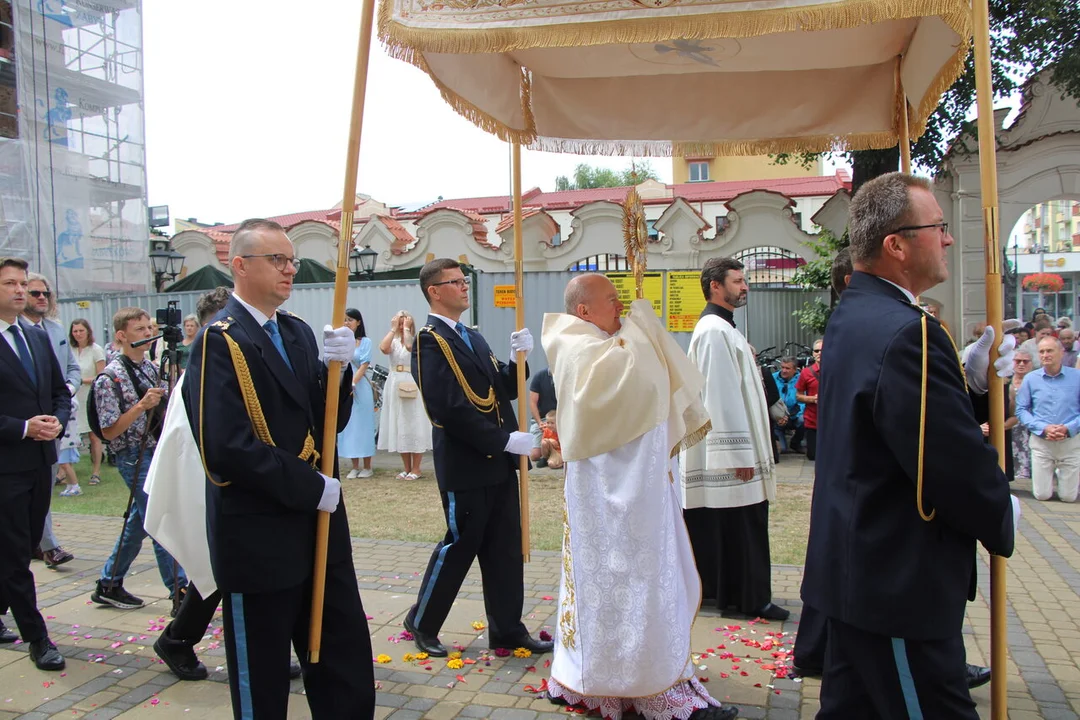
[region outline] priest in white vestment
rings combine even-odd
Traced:
[[[695,327],[687,354],[706,379],[703,398],[712,425],[705,441],[680,453],[680,486],[685,517],[703,587],[703,597],[721,610],[733,609],[743,615],[783,621],[790,612],[772,603],[768,527],[768,503],[775,500],[776,489],[768,412],[762,378],[752,347],[734,325],[734,310],[746,304],[748,289],[741,262],[731,258],[714,258],[705,263],[702,273],[702,288],[708,303]]]
[[[674,480],[677,451],[700,440],[708,429],[708,418],[699,398],[704,380],[662,326],[648,301],[636,301],[624,321],[619,319],[624,308],[612,283],[603,275],[589,274],[576,277],[566,288],[566,314],[546,314],[542,339],[560,401],[556,415],[566,468],[563,561],[553,663],[548,692],[552,701],[601,711],[607,720],[619,720],[624,712],[635,712],[650,720],[729,720],[737,716],[737,708],[720,706],[696,679],[691,659],[691,628],[700,603],[700,586]]]

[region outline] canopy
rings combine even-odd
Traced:
[[[335,278],[335,272],[324,265],[315,260],[308,258],[301,258],[299,262],[299,266],[293,280],[294,284],[302,284],[334,282]]]
[[[211,290],[221,286],[232,288],[234,284],[231,276],[219,268],[212,265],[206,265],[196,270],[165,288],[162,292],[169,292]]]
[[[960,74],[969,48],[971,7],[967,0],[393,0],[381,0],[378,32],[390,53],[426,71],[451,106],[484,130],[540,150],[582,153],[707,156],[893,147],[898,143],[903,92],[912,137],[919,137],[942,94]]]

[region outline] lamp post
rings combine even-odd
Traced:
[[[349,261],[351,274],[358,279],[363,275],[363,279],[370,280],[374,278],[375,270],[375,266],[378,255],[377,251],[372,250],[369,246],[365,246],[364,250],[360,251],[354,247],[349,256]]]
[[[152,244],[152,248],[149,254],[152,270],[154,274],[154,286],[156,292],[160,292],[165,282],[171,281],[180,275],[184,264],[185,256],[171,248],[169,241],[155,240]]]

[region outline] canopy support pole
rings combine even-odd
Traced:
[[[988,0],[974,0],[972,5],[973,21],[973,38],[978,117],[978,136],[984,230],[986,271],[985,278],[987,325],[994,328],[996,341],[991,350],[990,373],[998,356],[996,342],[1002,338],[1003,305],[999,229],[999,206],[996,167],[996,132],[993,108],[993,91],[990,60],[990,36]],[[1006,558],[991,555],[991,719],[1006,720],[1007,716],[1006,569]],[[998,452],[999,464],[1004,470],[1005,444],[1003,421],[1005,415],[1004,384],[992,375],[989,379],[989,421],[991,442]]]
[[[359,156],[375,1],[363,0],[353,91],[353,100],[348,142],[333,303],[332,326],[338,328],[344,324],[349,274],[348,262],[351,249]],[[318,664],[321,645],[330,513],[318,512],[311,609],[309,632],[309,662]],[[331,477],[335,475],[337,424],[342,363],[334,361],[329,364],[321,454],[321,473]]]
[[[896,67],[898,129],[901,169],[902,173],[911,174],[911,148],[907,96],[904,88],[901,73],[903,56],[898,56]]]
[[[525,327],[525,312],[523,290],[523,254],[521,148],[520,143],[514,142],[512,146],[512,181],[513,203],[515,295],[515,326],[519,331]],[[529,457],[522,454],[519,459],[521,544],[524,562],[531,562],[530,541],[529,502]],[[526,382],[526,355],[520,351],[516,357],[518,412],[518,430],[525,433],[528,429],[529,408]]]

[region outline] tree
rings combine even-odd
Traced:
[[[658,180],[658,176],[649,161],[638,162],[633,160],[629,166],[620,172],[606,168],[594,167],[588,164],[582,163],[575,168],[572,180],[566,176],[557,176],[555,183],[556,191],[576,190],[583,189],[637,185],[649,179]]]
[[[799,267],[792,277],[792,283],[798,285],[807,290],[816,290],[831,289],[831,271],[833,259],[838,251],[849,244],[846,232],[840,239],[823,227],[814,239],[806,242],[818,257]],[[824,333],[834,302],[826,303],[817,297],[813,301],[804,302],[803,308],[793,313],[801,325],[819,334]]]
[[[1008,98],[1039,72],[1052,67],[1050,81],[1065,95],[1080,100],[1080,4],[1075,0],[990,0],[991,48],[991,68],[995,99]],[[926,131],[912,146],[912,165],[935,169],[939,167],[951,143],[960,133],[970,128],[966,118],[976,100],[973,53],[968,55],[963,73],[943,96],[937,108],[928,121]],[[852,167],[852,193],[868,180],[899,168],[899,148],[846,152]],[[776,156],[777,162],[806,164],[817,158],[819,154],[796,153]]]

